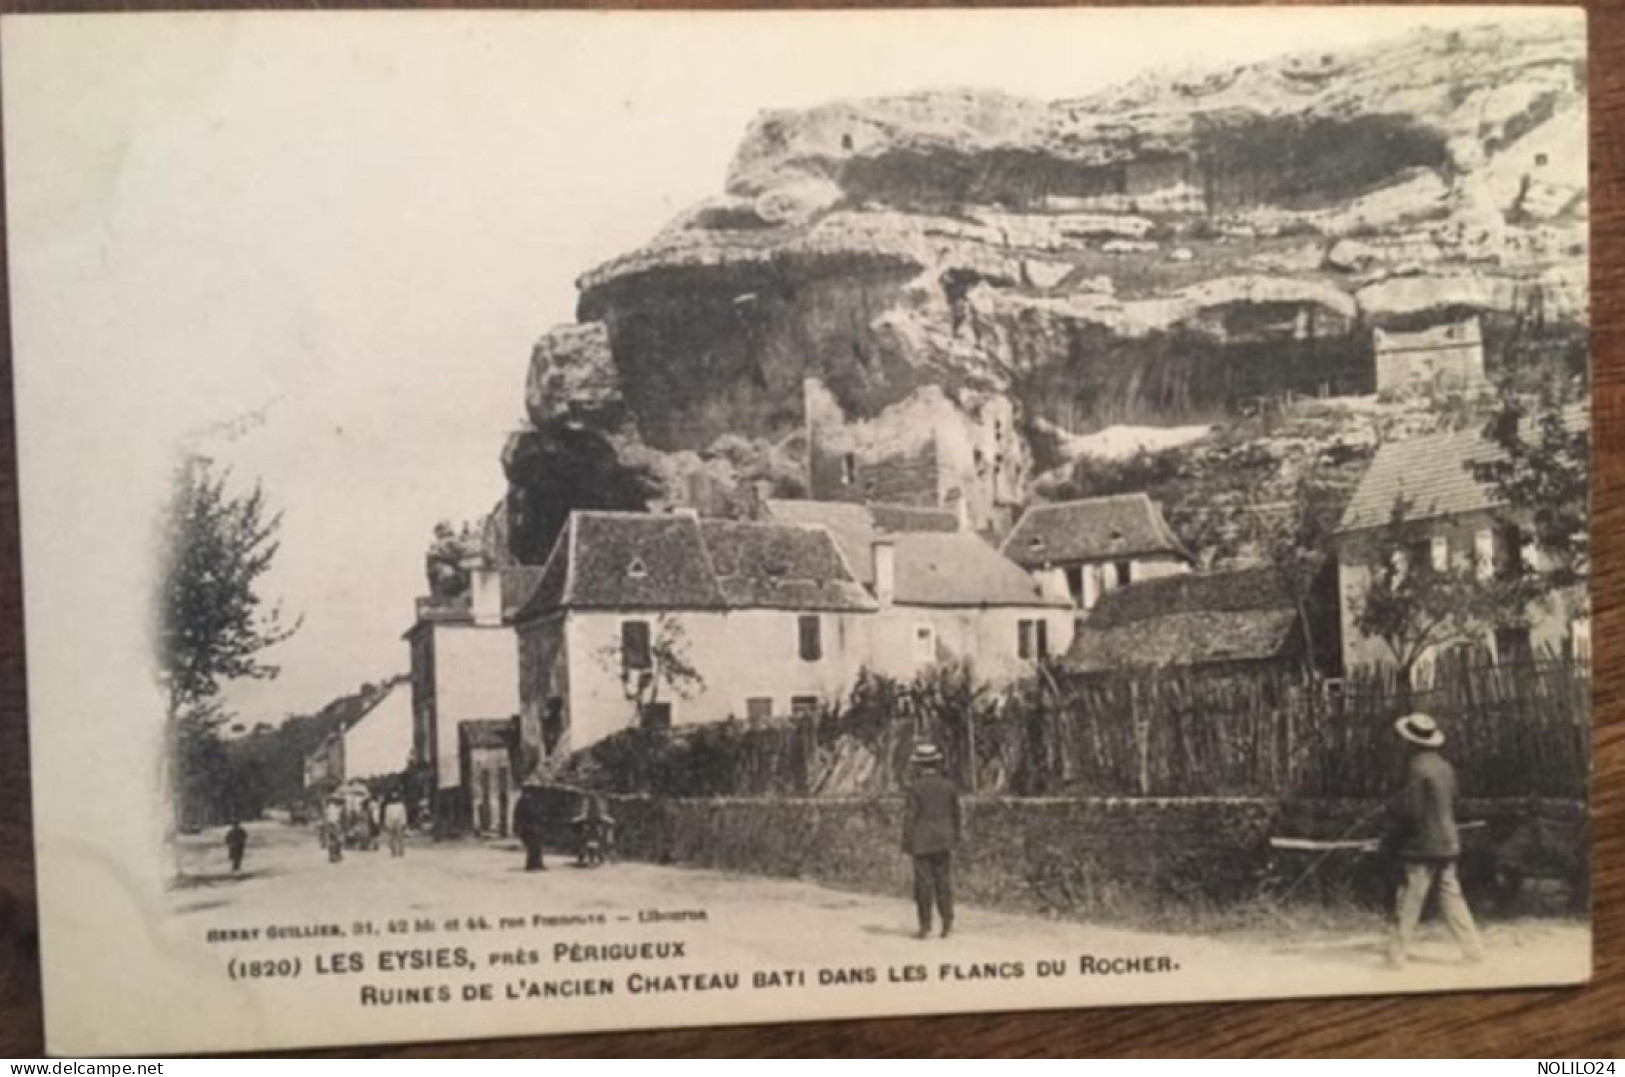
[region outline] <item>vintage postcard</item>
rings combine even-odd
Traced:
[[[48,1045],[60,1054],[176,1053],[735,1022],[1581,983],[1590,976],[1590,431],[1586,27],[1581,10],[1422,7],[785,13],[239,13],[6,17],[3,26],[4,161],[24,550],[30,716]]]

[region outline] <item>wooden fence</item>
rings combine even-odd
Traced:
[[[1430,690],[1411,691],[1390,673],[1374,672],[1339,682],[1314,682],[1277,670],[1207,675],[1183,671],[1155,671],[1087,679],[1044,676],[1001,693],[977,686],[969,671],[944,670],[910,684],[863,678],[844,707],[788,720],[700,727],[668,735],[635,730],[595,747],[575,768],[583,779],[597,775],[617,791],[677,796],[861,796],[892,792],[908,780],[908,758],[915,740],[928,737],[943,747],[958,783],[970,792],[1011,796],[1366,798],[1391,793],[1402,772],[1403,746],[1393,729],[1395,718],[1415,709],[1434,715],[1448,736],[1445,753],[1456,767],[1464,797],[1586,797],[1590,762],[1589,667],[1554,657],[1520,665],[1439,667]]]

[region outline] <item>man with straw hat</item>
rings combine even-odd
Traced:
[[[1415,712],[1397,719],[1394,729],[1410,747],[1406,784],[1394,804],[1395,831],[1391,837],[1404,874],[1397,894],[1395,924],[1389,951],[1390,964],[1403,967],[1429,891],[1437,886],[1440,912],[1467,962],[1482,960],[1482,946],[1456,872],[1461,849],[1454,805],[1458,788],[1453,768],[1439,752],[1446,738],[1432,717]]]
[[[951,933],[954,915],[951,870],[952,852],[960,837],[961,817],[958,793],[953,784],[943,773],[944,755],[933,743],[919,743],[910,758],[919,775],[907,792],[902,840],[902,850],[913,858],[915,896],[919,927],[918,937],[922,939],[930,935],[933,905],[940,916],[942,937]]]

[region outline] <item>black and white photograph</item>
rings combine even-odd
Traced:
[[[736,13],[394,12],[6,16],[3,39],[4,150],[35,825],[48,1048],[77,1055],[246,1050],[670,1026],[1585,983],[1591,972],[1590,261],[1586,18],[1573,8],[1411,8]]]

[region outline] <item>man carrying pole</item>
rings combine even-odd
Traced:
[[[1403,967],[1429,891],[1437,886],[1440,911],[1465,960],[1473,964],[1483,959],[1482,946],[1456,870],[1461,848],[1455,812],[1457,785],[1454,770],[1439,752],[1446,738],[1431,716],[1414,712],[1395,722],[1396,733],[1411,747],[1405,785],[1392,805],[1394,826],[1391,838],[1403,872],[1397,895],[1394,928],[1387,957],[1391,966]]]

